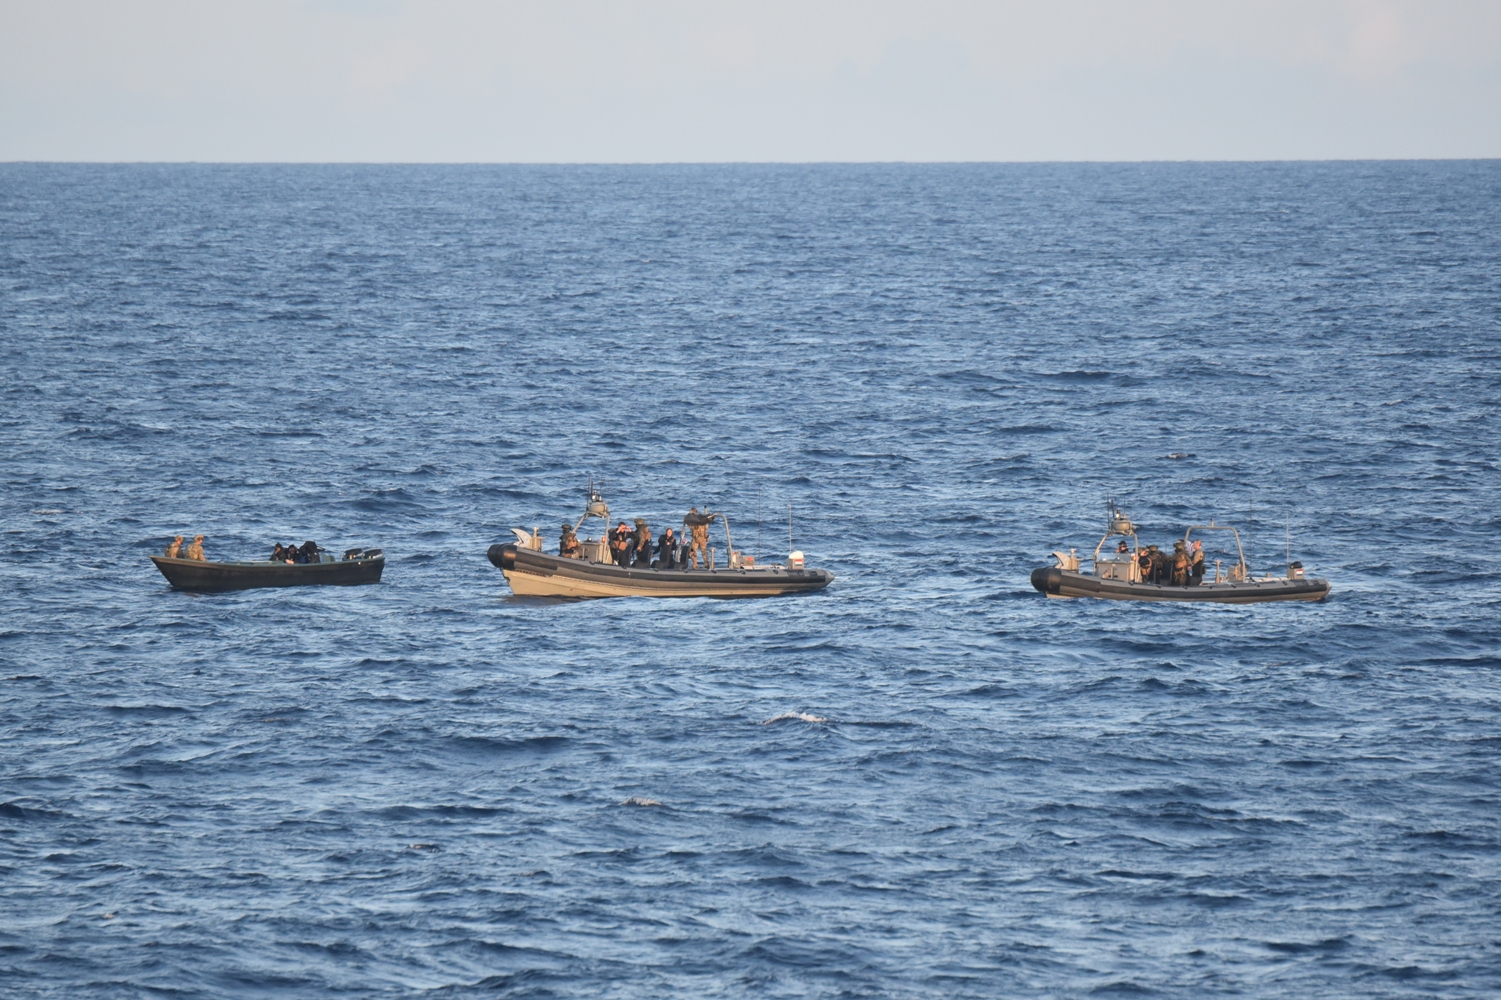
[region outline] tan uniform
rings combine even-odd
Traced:
[[[164,557],[177,559],[182,547],[183,539],[181,536],[177,536],[164,550]]]
[[[1171,583],[1176,586],[1187,585],[1190,569],[1190,560],[1183,548],[1177,547],[1173,555],[1171,565]]]
[[[695,524],[690,526],[691,539],[689,551],[689,560],[694,569],[699,566],[701,557],[706,564],[706,557],[708,538],[708,525]]]
[[[195,538],[188,548],[185,557],[190,560],[206,561],[204,550],[200,536]]]

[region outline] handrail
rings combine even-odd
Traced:
[[[1251,572],[1246,561],[1237,529],[1229,525],[1216,525],[1212,523],[1205,525],[1190,525],[1185,532],[1184,541],[1185,548],[1188,548],[1190,535],[1195,530],[1216,530],[1232,532],[1236,542],[1239,559],[1239,566],[1243,569],[1246,579],[1250,578]]]
[[[727,515],[720,513],[710,515],[711,520],[716,517],[722,520],[727,540],[727,563],[732,564],[734,557],[734,550],[730,527]]]

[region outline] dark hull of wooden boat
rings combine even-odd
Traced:
[[[1102,579],[1074,571],[1052,568],[1037,568],[1031,575],[1032,586],[1048,597],[1067,598],[1091,597],[1099,599],[1244,604],[1283,601],[1320,601],[1331,591],[1329,581],[1317,578],[1256,580],[1237,583],[1205,583],[1194,586],[1181,586],[1135,583],[1120,580]]]
[[[777,596],[822,590],[835,576],[826,570],[812,569],[797,570],[778,567],[759,567],[748,569],[680,570],[627,569],[610,564],[558,557],[512,544],[493,544],[488,553],[489,560],[502,571],[514,594],[529,596],[578,598],[631,596],[736,598]]]
[[[383,557],[318,563],[292,564],[273,562],[212,562],[151,556],[152,561],[175,589],[199,592],[213,592],[260,588],[323,585],[356,585],[377,583],[381,577],[385,561]]]

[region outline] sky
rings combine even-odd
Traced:
[[[1118,0],[998,0],[693,2],[266,0],[254,3],[135,0],[0,0],[0,161],[545,162],[1094,161],[1501,157],[1501,0],[1258,0]]]

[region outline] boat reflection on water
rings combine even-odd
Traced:
[[[1320,601],[1328,595],[1332,587],[1327,580],[1305,576],[1302,563],[1289,560],[1284,577],[1253,577],[1245,558],[1238,531],[1234,527],[1215,523],[1189,526],[1182,539],[1187,550],[1195,533],[1226,532],[1234,539],[1236,560],[1227,572],[1221,559],[1215,563],[1213,580],[1173,584],[1144,580],[1139,560],[1142,553],[1134,523],[1111,502],[1107,529],[1089,560],[1094,572],[1082,572],[1075,550],[1053,552],[1057,565],[1035,569],[1030,576],[1034,588],[1050,598],[1088,597],[1119,600],[1199,602],[1243,604],[1282,601]],[[1105,543],[1116,536],[1128,540],[1123,550],[1101,556]]]

